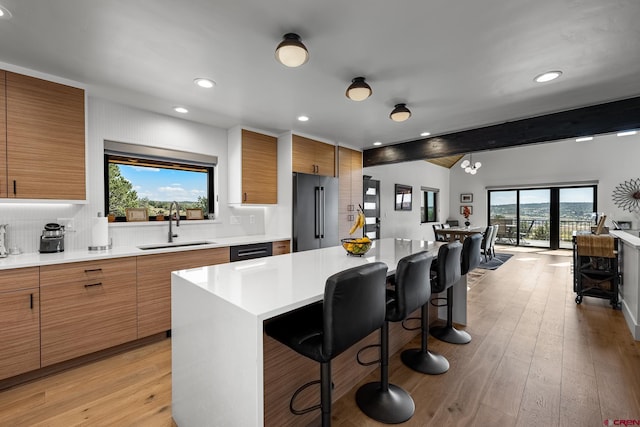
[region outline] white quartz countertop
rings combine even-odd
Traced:
[[[244,236],[204,239],[208,244],[193,246],[178,246],[156,249],[143,250],[136,246],[124,246],[102,251],[76,250],[68,250],[58,253],[27,253],[16,255],[10,255],[4,258],[0,258],[0,270],[48,265],[115,258],[137,256],[184,251],[258,243],[273,241],[288,240],[291,236],[273,235],[252,235]],[[174,243],[178,244],[190,243],[186,239],[184,242],[178,239]]]
[[[637,230],[627,230],[629,231],[621,230],[610,230],[610,234],[621,239],[630,245],[640,249],[640,238]]]
[[[367,254],[361,257],[347,255],[344,249],[340,246],[225,264],[178,271],[173,274],[202,289],[263,320],[323,299],[326,279],[333,274],[357,266],[378,261],[384,262],[388,266],[390,273],[394,271],[399,260],[406,255],[425,250],[429,251],[436,257],[438,248],[444,243],[389,238],[375,241]]]

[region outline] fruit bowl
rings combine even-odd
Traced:
[[[342,246],[346,250],[349,255],[361,256],[367,253],[371,247],[372,243],[371,240],[365,237],[366,238],[349,238],[341,239]]]

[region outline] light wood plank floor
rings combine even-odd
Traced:
[[[448,373],[438,376],[419,375],[403,366],[397,354],[391,358],[391,381],[410,391],[416,403],[416,414],[405,426],[602,426],[605,419],[640,419],[640,343],[633,341],[620,311],[611,310],[606,301],[586,297],[581,305],[575,305],[571,284],[571,258],[557,254],[518,253],[498,270],[479,275],[469,294],[469,331],[474,339],[469,345],[457,346],[430,339],[431,348],[445,355],[452,365]],[[159,342],[0,392],[0,426],[175,426],[171,418],[170,339]],[[334,425],[340,427],[381,426],[362,414],[353,403],[355,389],[334,405]],[[415,340],[406,347],[418,346]],[[376,378],[375,374],[362,383]]]

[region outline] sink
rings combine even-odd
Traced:
[[[194,241],[192,242],[181,242],[165,243],[153,244],[137,246],[139,249],[144,250],[161,249],[182,247],[197,246],[215,244],[215,242],[211,241]]]

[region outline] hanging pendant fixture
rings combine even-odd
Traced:
[[[467,174],[468,173],[474,175],[476,174],[478,169],[482,166],[481,162],[473,162],[472,154],[470,154],[470,158],[469,160],[465,159],[461,164],[461,168],[463,168]]]

